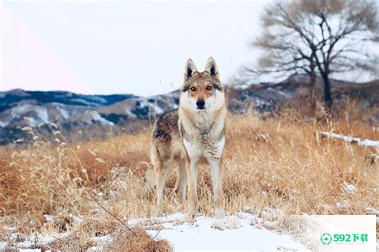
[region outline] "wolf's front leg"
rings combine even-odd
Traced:
[[[190,218],[194,218],[196,216],[197,212],[197,199],[198,201],[197,194],[197,182],[198,162],[199,158],[195,157],[192,157],[192,160],[190,157],[189,163],[190,161],[190,165],[186,165],[186,169],[188,182],[188,196],[189,216]]]
[[[186,196],[187,183],[188,183],[186,167],[188,165],[186,159],[182,158],[181,157],[178,161],[179,169],[179,176],[176,190],[179,194],[182,202],[185,202]]]
[[[211,170],[212,181],[213,187],[214,200],[216,217],[220,218],[224,217],[223,198],[222,180],[223,176],[223,167],[221,163],[221,159],[219,158],[207,158],[207,160],[210,166]]]

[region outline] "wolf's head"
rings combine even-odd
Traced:
[[[185,65],[184,80],[181,90],[180,99],[180,106],[189,111],[194,112],[212,112],[221,109],[225,104],[225,95],[223,86],[220,81],[220,75],[215,60],[210,56],[203,72],[198,72],[198,71],[192,59],[188,59]]]

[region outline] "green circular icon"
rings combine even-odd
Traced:
[[[320,239],[323,244],[326,245],[330,244],[332,240],[332,236],[328,233],[324,233],[321,237]]]

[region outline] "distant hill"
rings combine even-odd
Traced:
[[[75,132],[87,129],[85,136],[90,137],[94,134],[104,134],[104,129],[117,128],[127,132],[144,129],[152,119],[166,111],[176,109],[179,104],[179,91],[143,98],[130,94],[100,95],[82,95],[64,91],[26,91],[19,89],[4,92],[0,92],[0,145],[11,143],[21,139],[26,139],[30,138],[22,128],[27,126],[36,128],[40,127],[42,131],[48,134],[54,131],[51,121],[59,126],[61,131],[70,136]],[[228,86],[228,107],[231,113],[246,113],[249,107],[254,108],[255,113],[274,113],[282,107],[286,101],[297,99],[306,99],[309,95],[309,77],[304,75],[293,75],[285,81],[278,83],[270,83],[252,84],[240,86]],[[353,98],[367,103],[367,107],[377,107],[379,103],[379,81],[360,84],[331,80],[333,96],[337,99]],[[317,79],[316,91],[321,101],[323,87],[321,79]],[[379,114],[375,114],[371,123],[377,124],[379,120]]]

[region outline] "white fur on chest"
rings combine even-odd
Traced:
[[[199,136],[188,141],[185,137],[183,140],[184,145],[190,158],[199,158],[203,156],[207,158],[221,158],[223,151],[225,143],[225,137],[223,136],[220,140],[216,141],[209,138],[205,138],[201,136]]]
[[[213,122],[213,118],[206,112],[198,112],[197,117],[196,115],[196,120],[193,121],[194,124],[196,128],[204,132],[210,129]]]

